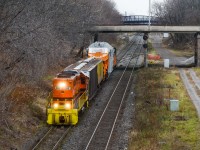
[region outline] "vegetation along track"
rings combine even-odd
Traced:
[[[69,132],[72,128],[72,126],[67,126],[69,127],[64,126],[63,128],[63,126],[59,126],[55,127],[56,126],[51,126],[44,136],[41,138],[32,149],[33,150],[56,150],[64,138]]]
[[[127,67],[128,68],[130,63],[133,58],[137,57],[138,60],[140,53],[138,55],[138,49],[141,53],[141,45],[138,44],[134,49],[133,53],[132,51],[132,56],[122,74],[109,100],[94,130],[89,140],[85,149],[86,150],[91,150],[98,149],[100,150],[109,149],[109,145],[116,122],[122,105],[126,95],[129,87],[129,83],[131,82],[133,76],[133,72],[136,64],[137,64],[137,60],[136,63],[132,67],[132,71],[127,71]]]

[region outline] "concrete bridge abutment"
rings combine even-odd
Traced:
[[[195,52],[194,59],[195,63],[194,61],[196,67],[200,67],[200,33],[196,33],[195,36]]]

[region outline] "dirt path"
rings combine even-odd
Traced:
[[[195,72],[191,69],[188,70],[189,76],[188,78],[187,73],[186,75],[186,70],[182,69],[180,69],[180,75],[182,79],[188,93],[193,103],[194,104],[197,111],[198,116],[200,119],[200,95],[197,94],[199,93],[197,93],[200,89],[200,79],[197,77]],[[190,81],[189,77],[193,80],[191,81]]]
[[[161,58],[164,59],[169,59],[170,63],[170,66],[178,66],[183,65],[183,63],[189,58],[184,57],[180,57],[175,55],[175,54],[170,51],[170,49],[164,48],[162,45],[162,34],[160,35],[153,35],[153,33],[150,37],[151,41],[153,45],[153,46],[157,52],[159,55],[160,53]]]

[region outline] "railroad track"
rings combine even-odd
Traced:
[[[54,150],[58,149],[58,145],[59,147],[62,141],[73,127],[72,126],[66,127],[57,127],[51,126],[44,136],[38,141],[32,149],[33,150]]]
[[[61,127],[61,128],[53,126],[49,128],[49,129],[46,133],[35,145],[32,149],[33,150],[54,150],[58,149],[58,147],[69,132],[72,128],[71,126],[67,128],[65,127]],[[120,53],[122,58],[124,56],[126,55],[126,54],[131,52],[130,50],[133,45],[137,40],[135,36],[133,40],[126,49],[130,49],[128,50],[127,50],[122,53]],[[125,87],[127,85],[125,84],[124,84],[120,86],[121,88],[121,86]],[[127,77],[122,77],[128,79],[128,75],[124,75]],[[115,111],[116,108],[112,108]],[[137,57],[135,56],[133,55],[133,57]],[[117,93],[121,93],[123,92],[119,92]],[[119,106],[119,103],[117,103],[118,104]],[[115,106],[116,107],[117,107],[117,105]],[[113,97],[115,97],[114,95]]]
[[[109,100],[92,134],[86,146],[85,150],[92,150],[96,149],[101,150],[105,150],[109,149],[109,144],[112,138],[112,136],[115,126],[117,119],[121,109],[121,107],[126,96],[128,91],[130,82],[132,81],[134,68],[137,63],[133,66],[131,71],[126,70],[129,66],[129,64],[133,58],[137,57],[138,60],[139,55],[137,49],[138,51],[138,48],[141,53],[141,48],[142,46],[138,44],[134,49],[133,53],[132,51],[132,56],[122,74]],[[136,55],[134,54],[137,53]]]
[[[122,49],[118,55],[117,53],[117,58],[118,56],[117,61],[118,63],[129,51],[133,45],[134,44],[139,41],[137,41],[138,36],[142,36],[141,33],[137,33],[135,34],[134,35],[134,36],[132,40],[128,43],[128,45],[123,48],[123,51]]]

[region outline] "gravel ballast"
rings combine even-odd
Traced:
[[[89,109],[86,110],[80,117],[79,123],[78,124],[73,130],[66,138],[63,142],[61,149],[66,150],[64,149],[77,150],[81,150],[85,149],[90,138],[92,134],[107,103],[113,91],[116,86],[123,71],[123,69],[117,69],[110,75],[109,79],[104,82],[94,98],[91,101]],[[127,149],[129,140],[129,135],[133,126],[134,110],[134,79],[130,84],[130,88],[127,93],[128,96],[126,96],[121,110],[117,120],[111,140],[109,145],[109,149]]]

